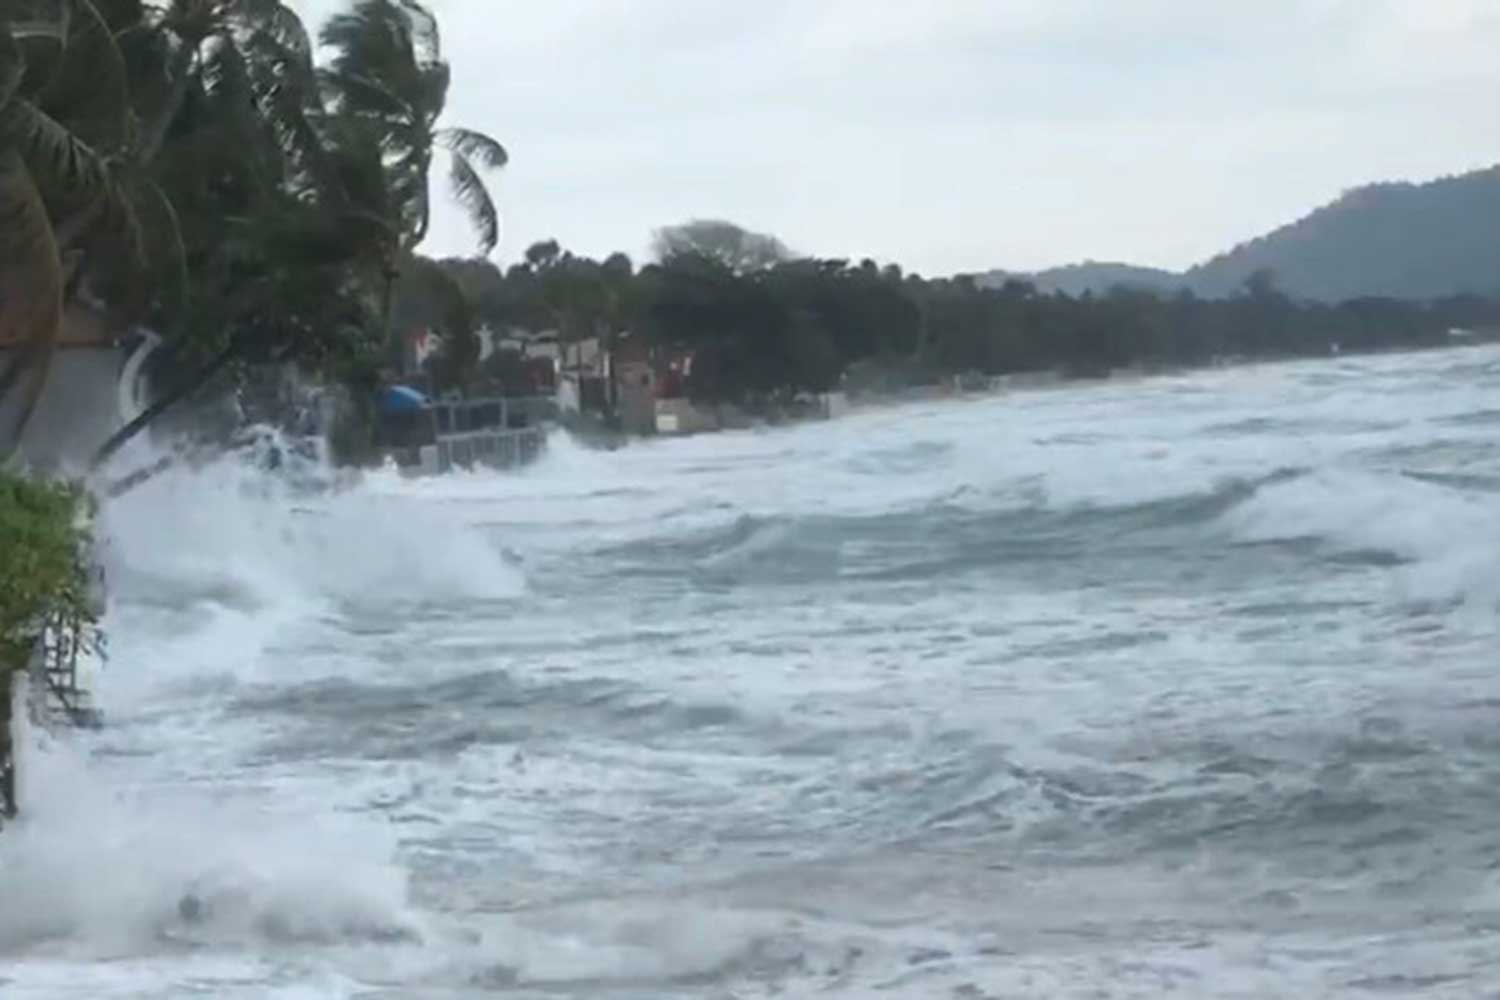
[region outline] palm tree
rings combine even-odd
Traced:
[[[314,117],[321,138],[306,147],[317,166],[310,176],[230,195],[241,206],[233,209],[211,193],[198,191],[192,196],[208,198],[191,215],[193,288],[183,312],[183,326],[193,334],[177,351],[178,357],[195,362],[151,406],[103,443],[93,459],[96,467],[167,410],[194,393],[233,364],[276,364],[295,361],[364,382],[363,371],[378,366],[376,347],[386,311],[400,237],[390,220],[390,199],[378,143],[357,124]],[[189,183],[214,156],[206,160],[182,159],[185,173],[176,190],[194,193]]]
[[[16,444],[46,381],[52,351],[62,334],[65,303],[83,287],[126,319],[152,317],[193,369],[146,414],[105,443],[100,461],[164,410],[236,360],[285,358],[299,352],[327,357],[341,350],[329,340],[353,337],[361,315],[369,330],[378,330],[378,312],[364,310],[396,247],[378,142],[330,122],[324,114],[306,33],[290,10],[275,0],[178,0],[156,7],[134,0],[8,0],[0,13],[0,344],[16,347],[0,359],[0,392],[9,426],[0,427],[0,458]]]
[[[504,167],[509,157],[500,142],[478,131],[437,125],[446,105],[451,73],[442,53],[437,20],[419,0],[357,0],[351,9],[330,19],[319,34],[321,43],[333,51],[329,64],[321,74],[332,115],[363,129],[378,140],[393,224],[400,234],[399,253],[389,261],[384,309],[387,350],[395,350],[396,278],[402,278],[413,290],[437,282],[451,285],[434,295],[430,287],[419,296],[436,303],[452,302],[463,294],[446,270],[422,267],[413,254],[430,229],[429,174],[436,151],[447,151],[452,192],[477,230],[479,251],[487,256],[499,241],[499,212],[479,171]],[[477,364],[478,350],[471,327],[450,322],[454,309],[438,309],[448,343],[445,354],[453,363],[446,375],[460,385],[470,379]]]
[[[429,227],[426,174],[436,149],[450,150],[456,191],[478,224],[486,251],[498,238],[498,216],[478,170],[504,164],[504,149],[479,133],[437,127],[449,81],[431,14],[413,0],[365,0],[328,28],[338,58],[322,78],[314,71],[307,33],[287,5],[274,0],[6,0],[0,4],[0,344],[16,347],[0,357],[0,396],[12,426],[0,426],[0,459],[10,450],[39,396],[68,302],[83,291],[127,321],[143,317],[167,334],[183,375],[147,413],[107,441],[95,460],[100,462],[150,421],[228,367],[294,359],[341,373],[374,370],[382,331],[388,334],[393,284]]]
[[[138,0],[109,0],[117,6],[133,7],[139,12],[130,30],[147,34],[156,57],[149,64],[157,76],[158,101],[143,100],[141,132],[137,152],[140,161],[151,162],[161,150],[195,84],[221,82],[232,84],[246,79],[256,69],[287,80],[300,75],[311,76],[311,44],[303,24],[295,12],[278,0],[169,0],[153,17]]]
[[[487,256],[499,242],[499,213],[480,173],[480,168],[499,169],[509,158],[502,144],[482,133],[459,127],[439,127],[450,82],[450,68],[442,58],[438,25],[432,14],[418,0],[358,0],[350,11],[333,17],[322,30],[319,40],[334,51],[323,77],[331,96],[332,112],[368,123],[379,135],[391,176],[390,188],[397,203],[405,250],[411,251],[427,236],[430,220],[428,178],[435,150],[441,148],[450,155],[450,179],[454,194],[478,230],[480,251]]]

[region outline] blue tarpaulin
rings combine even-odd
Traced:
[[[410,387],[402,385],[394,385],[383,390],[378,399],[378,408],[384,412],[411,412],[423,409],[428,405],[428,400],[422,393]]]

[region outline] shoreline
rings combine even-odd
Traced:
[[[1123,367],[1101,376],[1068,376],[1058,372],[1018,373],[984,376],[990,383],[983,388],[954,387],[952,383],[965,377],[962,373],[945,376],[947,383],[933,383],[890,392],[849,395],[846,409],[838,415],[777,419],[761,417],[734,425],[677,433],[633,434],[622,431],[560,424],[555,426],[585,448],[609,451],[663,441],[732,433],[757,432],[823,423],[920,404],[987,400],[1010,395],[1025,395],[1086,387],[1126,386],[1161,379],[1215,372],[1246,371],[1302,363],[1338,362],[1342,360],[1475,349],[1500,346],[1500,334],[1439,344],[1386,347],[1324,355],[1283,355],[1196,366],[1149,368]]]

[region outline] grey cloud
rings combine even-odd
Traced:
[[[1037,266],[1090,256],[1181,266],[1294,217],[1356,182],[1391,177],[1422,177],[1477,166],[1494,156],[1500,12],[1490,0],[771,0],[554,0],[544,5],[481,0],[436,0],[455,74],[451,116],[505,140],[514,160],[496,186],[508,221],[500,257],[515,258],[531,240],[552,236],[584,252],[643,251],[652,228],[694,215],[724,216],[771,231],[806,252],[896,259],[925,272]],[[473,243],[447,211],[436,220],[430,252],[464,252]]]

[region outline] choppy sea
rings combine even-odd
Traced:
[[[348,490],[312,491],[232,457],[166,474],[105,508],[100,526],[113,594],[99,733],[39,735],[25,756],[26,821],[0,835],[0,995],[8,1000],[162,998],[1194,997],[1500,997],[1500,348],[1267,365],[868,411],[830,423],[587,451],[557,436],[545,461],[524,471],[411,481],[376,472]]]

